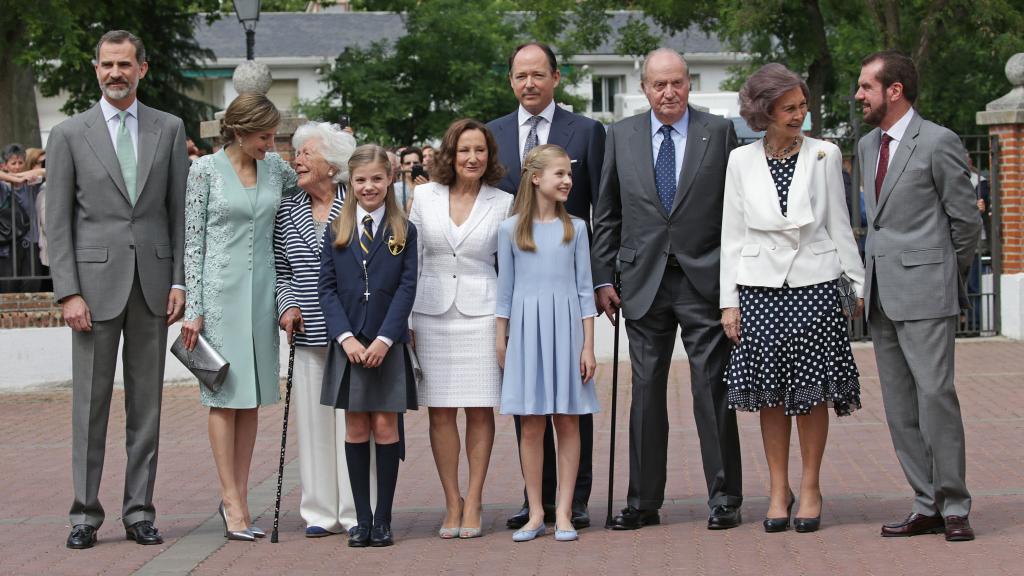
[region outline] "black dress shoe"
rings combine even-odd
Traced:
[[[529,509],[528,504],[524,503],[522,508],[515,514],[509,517],[506,522],[506,528],[511,529],[518,530],[529,522]],[[555,523],[555,511],[554,507],[544,506],[544,523]],[[574,518],[575,516],[575,505],[574,507]],[[589,526],[589,515],[587,519]]]
[[[93,547],[97,540],[96,536],[97,528],[86,524],[78,524],[73,527],[67,539],[66,544],[67,548],[74,549],[87,549]]]
[[[574,502],[572,506],[571,522],[574,528],[578,530],[589,527],[591,523],[587,505],[581,502]]]
[[[518,529],[525,525],[529,520],[529,507],[524,505],[517,513],[509,517],[506,522],[507,529]]]
[[[384,547],[393,545],[394,543],[391,529],[389,524],[381,524],[377,525],[374,525],[370,534],[370,546],[375,547]]]
[[[706,527],[710,530],[717,530],[735,528],[741,524],[741,515],[739,506],[723,505],[718,505],[713,507],[709,516]]]
[[[349,530],[348,547],[367,547],[370,542],[371,526],[367,523],[362,523],[353,527]]]
[[[648,525],[656,525],[660,524],[660,518],[658,510],[641,510],[628,505],[626,508],[622,509],[621,513],[613,518],[612,522],[611,529],[616,530],[635,530]]]
[[[163,543],[163,539],[151,521],[145,520],[134,523],[126,529],[126,540],[134,540],[137,544],[144,545],[157,545]]]

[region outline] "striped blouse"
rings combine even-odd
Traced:
[[[299,306],[304,324],[304,333],[295,333],[295,343],[299,346],[324,346],[328,344],[326,324],[318,298],[318,284],[323,238],[317,238],[312,212],[312,202],[307,192],[302,191],[282,200],[275,220],[274,237],[276,279],[276,294],[279,317],[289,308]],[[343,202],[344,188],[340,186],[330,211],[329,221],[333,221],[340,212]]]

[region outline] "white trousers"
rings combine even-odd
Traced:
[[[293,379],[293,401],[296,409],[301,487],[300,514],[308,527],[320,527],[331,532],[346,531],[356,524],[355,508],[347,468],[345,453],[345,412],[320,404],[322,382],[327,356],[327,347],[296,346]],[[371,438],[371,459],[370,474],[371,506],[375,507],[376,491],[375,450]]]

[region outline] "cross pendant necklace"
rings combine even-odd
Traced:
[[[362,264],[364,279],[364,284],[365,290],[363,294],[364,298],[364,302],[368,302],[370,294],[368,278],[368,273],[366,265],[366,259],[362,259]]]

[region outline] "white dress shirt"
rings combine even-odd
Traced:
[[[105,120],[114,150],[116,153],[117,145],[117,132],[120,126],[119,109],[109,102],[105,98],[101,97],[100,102],[101,111]],[[128,113],[125,120],[126,126],[131,137],[133,147],[136,157],[136,162],[138,159],[138,101],[136,98],[126,110]],[[172,289],[178,289],[184,292],[186,287],[181,285],[172,284]]]
[[[100,105],[115,152],[117,148],[117,133],[120,125],[119,112],[122,111],[110,103],[104,98],[100,98]],[[126,110],[128,114],[125,120],[132,142],[136,157],[138,160],[138,101],[136,98]]]
[[[361,205],[357,205],[356,210],[356,224],[361,235],[363,227],[362,221],[368,213],[373,221],[372,230],[375,238],[379,234],[386,210],[385,205],[383,204],[372,212],[367,212]],[[340,344],[346,339],[354,336],[353,332],[344,332],[335,339]],[[390,348],[393,344],[393,340],[379,335],[375,338],[386,344]]]
[[[891,126],[889,130],[883,132],[883,134],[888,134],[892,139],[889,143],[889,150],[888,161],[890,165],[898,147],[903,138],[906,131],[914,114],[914,109],[910,108],[898,121]],[[876,175],[878,168],[878,159],[876,159]]]
[[[686,141],[688,136],[689,112],[688,107],[682,118],[678,121],[671,125],[673,129],[672,135],[672,139],[675,149],[675,171],[677,184],[680,176],[684,158]],[[653,156],[652,166],[656,165],[659,152],[664,136],[660,131],[663,124],[655,115],[653,111],[651,113],[652,148]]]
[[[538,145],[547,144],[556,105],[553,99],[548,105],[539,115],[542,119],[537,126]],[[530,127],[529,120],[534,116],[520,105],[518,109],[519,135],[519,149],[521,162],[525,156],[524,151],[528,135],[530,131]]]

